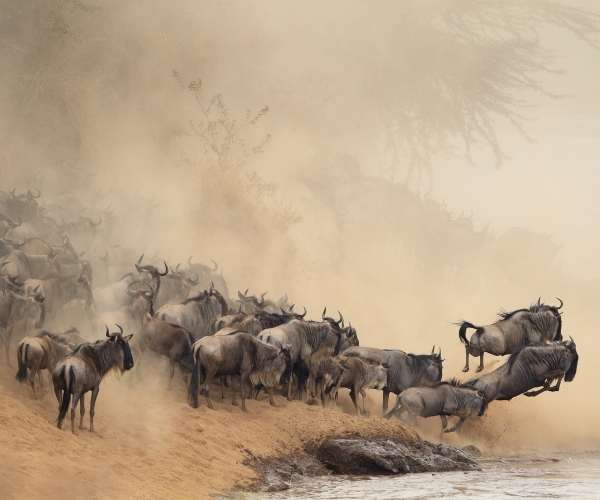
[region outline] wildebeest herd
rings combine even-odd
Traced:
[[[575,376],[578,360],[575,341],[562,339],[561,300],[556,307],[539,301],[527,308],[501,314],[497,322],[481,327],[465,321],[459,324],[459,339],[465,345],[466,361],[465,371],[469,371],[469,356],[481,357],[478,371],[482,370],[484,353],[510,356],[498,369],[465,382],[442,381],[443,362],[441,350],[415,355],[399,350],[359,346],[358,332],[339,312],[336,319],[323,310],[319,320],[308,320],[306,308],[300,314],[286,296],[274,301],[238,290],[236,299],[230,298],[227,284],[216,263],[211,266],[192,262],[170,266],[158,257],[138,257],[114,245],[101,256],[93,254],[115,223],[109,212],[95,217],[82,216],[66,222],[39,202],[40,192],[0,192],[0,333],[7,364],[16,356],[17,380],[30,383],[35,398],[43,388],[42,370],[49,372],[57,401],[59,428],[70,409],[71,428],[74,433],[76,412],[79,405],[81,429],[85,411],[85,394],[91,392],[89,414],[91,431],[101,380],[111,370],[143,369],[148,355],[166,357],[169,365],[168,384],[179,368],[188,386],[187,400],[192,407],[199,406],[199,393],[204,395],[208,407],[214,408],[210,390],[219,385],[222,400],[226,389],[235,405],[239,392],[243,411],[248,397],[258,399],[264,390],[273,406],[275,393],[302,400],[320,398],[322,405],[334,404],[341,388],[349,389],[356,413],[365,412],[365,389],[377,389],[383,392],[383,415],[409,418],[439,416],[445,433],[458,429],[469,416],[481,416],[493,400],[509,400],[519,395],[535,396],[545,391],[558,391],[563,379],[569,383]],[[101,340],[80,334],[79,328],[88,332],[105,331]],[[448,416],[459,417],[452,429],[447,427]],[[388,412],[390,392],[398,397]],[[63,323],[77,319],[79,329]],[[467,339],[469,328],[475,332]]]

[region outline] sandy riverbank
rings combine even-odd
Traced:
[[[96,410],[96,434],[84,430],[77,436],[55,427],[56,406],[49,393],[39,400],[33,400],[28,387],[16,384],[12,371],[1,369],[0,375],[0,497],[5,499],[20,498],[144,498],[207,498],[216,493],[250,485],[257,480],[257,472],[246,463],[248,456],[267,458],[302,450],[306,443],[317,441],[331,435],[386,436],[409,439],[414,435],[399,423],[387,421],[379,417],[359,418],[337,409],[326,409],[277,398],[278,408],[273,408],[263,401],[250,401],[247,415],[229,402],[219,403],[215,412],[203,407],[193,411],[186,403],[184,384],[175,384],[171,391],[167,391],[163,382],[135,381],[133,372],[122,377],[110,376],[102,386]]]

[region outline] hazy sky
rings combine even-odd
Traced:
[[[540,232],[550,234],[561,247],[561,259],[567,269],[600,279],[600,267],[596,265],[600,249],[600,239],[598,235],[600,216],[600,174],[598,170],[600,158],[600,82],[600,52],[566,36],[552,33],[547,35],[547,43],[558,56],[557,63],[566,70],[565,74],[547,80],[551,89],[571,96],[556,100],[541,99],[537,108],[528,112],[536,118],[525,127],[536,142],[528,143],[507,130],[501,137],[505,142],[510,159],[498,171],[492,162],[482,162],[473,166],[459,159],[436,168],[434,194],[437,198],[445,200],[450,208],[472,214],[479,223],[491,225],[497,231],[517,226],[530,228]]]

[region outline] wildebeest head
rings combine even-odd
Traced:
[[[562,341],[562,345],[566,347],[568,351],[568,355],[570,363],[569,367],[566,372],[564,380],[567,382],[571,382],[575,377],[577,369],[578,361],[578,354],[575,342],[571,336],[569,341]]]
[[[16,194],[15,189],[11,189],[9,197],[7,201],[8,214],[11,218],[23,221],[30,221],[34,219],[38,216],[40,208],[37,199],[41,195],[39,191],[35,195],[30,189],[26,193]]]
[[[465,399],[465,408],[467,416],[483,416],[487,409],[488,403],[484,392],[478,390],[472,389],[474,390],[469,390]]]
[[[130,339],[133,337],[133,334],[123,336],[123,328],[117,324],[118,332],[110,332],[107,326],[106,329],[106,336],[109,340],[109,342],[113,343],[115,347],[115,353],[118,360],[117,365],[122,372],[133,368],[134,364],[133,356],[129,344]]]
[[[141,265],[144,256],[143,253],[135,264],[135,267],[139,274],[145,272],[149,274],[154,278],[162,277],[167,275],[169,273],[169,269],[167,265],[163,260],[163,263],[165,268],[165,272],[160,272],[156,266],[150,265]]]
[[[438,383],[442,380],[443,365],[443,361],[441,354],[441,349],[439,349],[438,353],[435,353],[435,346],[434,344],[431,354],[421,355],[410,354],[408,355],[412,360],[414,365],[414,369],[417,373],[421,383],[424,385],[429,385]]]
[[[287,317],[289,317],[290,320],[294,319],[303,320],[305,317],[307,313],[306,307],[304,307],[304,311],[303,314],[295,313],[294,308],[295,304],[290,304],[292,305],[287,308],[287,310],[282,307],[280,307],[281,314]]]
[[[338,310],[339,320],[335,320],[335,319],[326,315],[326,306],[322,313],[322,320],[327,323],[340,335],[338,347],[336,349],[336,353],[342,352],[347,349],[354,346],[359,346],[359,341],[356,330],[350,323],[346,328],[344,325],[344,318],[340,311]]]

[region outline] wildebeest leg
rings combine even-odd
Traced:
[[[207,371],[205,379],[205,388],[208,408],[213,409],[214,409],[214,407],[210,398],[210,385],[212,382],[214,375],[214,374]]]
[[[271,387],[265,387],[265,391],[266,390],[268,394],[270,406],[277,407],[273,397],[273,391]],[[260,391],[260,388],[259,389]]]
[[[440,415],[440,417],[442,425],[442,432],[444,432],[447,427],[447,417],[444,415]]]
[[[95,408],[96,400],[98,396],[99,392],[99,385],[92,390],[92,393],[90,405],[90,432],[94,432],[93,421],[95,413]]]
[[[560,377],[557,382],[555,386],[551,387],[548,388],[548,391],[551,392],[558,392],[560,388],[560,386],[562,382],[562,377]]]
[[[169,377],[167,389],[171,389],[172,383],[174,377],[175,371],[175,361],[173,358],[169,358],[169,369],[170,367],[169,373]]]
[[[367,415],[366,404],[366,393],[363,387],[362,389],[361,387],[360,392],[359,390],[362,399],[363,407],[362,413],[363,415]]]
[[[292,387],[293,375],[290,375],[290,377],[288,383],[287,397],[288,401],[291,401],[292,399],[292,394],[291,396],[292,391]]]
[[[460,417],[459,421],[455,424],[455,426],[449,429],[446,429],[442,432],[446,433],[449,433],[457,431],[461,428],[464,423],[466,419],[465,417]]]
[[[484,360],[483,362],[484,356],[484,352],[482,351],[480,355],[480,363],[476,371],[479,372],[483,370],[484,368]]]
[[[465,345],[465,357],[466,355],[465,363],[465,367],[463,368],[463,372],[468,372],[469,370],[469,356],[470,354],[469,349],[469,345]]]
[[[85,412],[85,393],[82,393],[80,401],[80,418],[79,429],[83,429],[83,423]]]
[[[245,403],[245,389],[248,379],[248,374],[243,372],[240,377],[240,383],[241,401],[241,405],[242,411],[246,412],[247,411]]]
[[[259,383],[256,387],[256,392],[254,398],[256,400],[258,400],[260,393],[264,386],[263,385]],[[267,392],[269,392],[269,390],[270,389],[266,388]],[[270,397],[272,397],[271,395]]]
[[[534,397],[540,394],[549,390],[551,382],[553,382],[550,380],[546,380],[542,388],[534,391],[529,391],[524,393],[525,396],[530,397]]]
[[[82,394],[74,394],[73,397],[71,411],[71,430],[73,434],[77,434],[76,430],[75,429],[75,416],[77,405],[79,401],[82,396]]]
[[[29,369],[29,375],[28,379],[32,389],[34,399],[37,399],[37,395],[35,385],[35,377],[37,373],[35,367]]]
[[[385,389],[383,389],[383,399],[382,414],[385,415],[387,411],[389,402],[389,394],[390,394],[389,390]]]
[[[357,388],[355,384],[350,391],[350,396],[352,400],[355,410],[356,415],[360,414],[359,408],[357,402]]]

